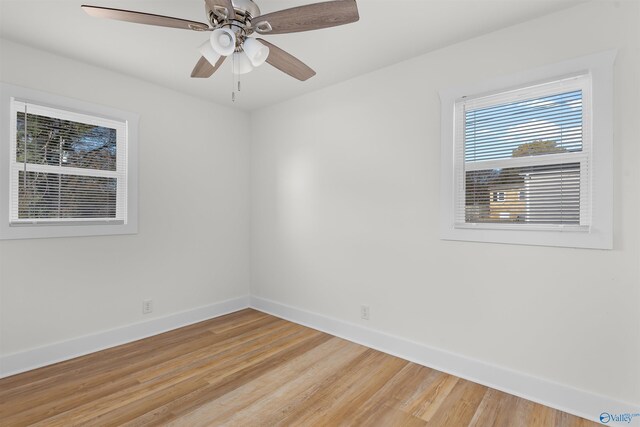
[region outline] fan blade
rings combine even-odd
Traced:
[[[305,81],[313,76],[317,73],[301,61],[285,51],[270,43],[263,39],[256,39],[269,48],[269,55],[267,58],[266,62],[283,72],[301,81]]]
[[[206,8],[208,17],[210,12],[213,12],[216,17],[222,17],[231,20],[235,19],[235,11],[231,0],[205,0]]]
[[[207,78],[211,76],[222,64],[226,58],[226,56],[221,56],[218,60],[215,65],[210,64],[208,60],[204,57],[201,57],[194,68],[191,74],[191,77],[196,78]]]
[[[196,31],[204,31],[209,29],[209,25],[199,22],[170,17],[133,11],[86,5],[81,5],[82,9],[89,15],[94,17],[105,18],[124,21],[143,24],[193,30]]]
[[[254,18],[252,23],[255,31],[261,34],[279,34],[306,31],[319,29],[342,25],[358,21],[359,17],[357,6],[355,0],[336,0],[302,6],[271,13]]]

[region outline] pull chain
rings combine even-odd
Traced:
[[[238,74],[236,75],[233,71],[233,83],[232,98],[232,102],[235,102],[236,98],[236,76],[237,76],[237,92],[241,92],[241,88],[240,75]],[[233,66],[235,72],[235,58],[233,58],[233,62],[232,66]]]
[[[241,92],[240,72],[236,74],[237,68],[240,64],[236,64],[236,57],[235,53],[233,54],[232,55],[232,83],[232,102],[236,102],[236,90],[237,88],[237,92]],[[237,81],[237,85],[236,87],[236,83]]]
[[[232,102],[236,103],[235,102],[236,97],[235,90],[235,70],[236,66],[235,61],[235,55],[232,54],[231,57],[232,55]]]

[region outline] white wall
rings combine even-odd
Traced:
[[[138,80],[1,39],[0,79],[5,82],[134,112],[140,114],[139,145],[139,233],[135,235],[0,241],[0,356],[35,348],[247,295],[249,283],[249,132],[244,132],[247,114],[218,106]],[[154,300],[154,313],[142,316],[142,301],[149,298]],[[234,129],[235,139],[221,138],[221,127]]]
[[[252,193],[251,238],[252,294],[345,321],[364,324],[378,330],[483,361],[615,399],[640,404],[640,250],[639,149],[640,3],[633,1],[591,3],[470,40],[257,112],[252,113]],[[548,64],[612,48],[619,48],[615,72],[615,117],[614,250],[606,251],[441,241],[439,237],[440,117],[438,90]],[[360,304],[371,306],[371,321],[359,319]]]

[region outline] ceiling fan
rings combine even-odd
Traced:
[[[208,24],[189,20],[134,11],[86,5],[81,6],[85,12],[91,16],[144,24],[184,29],[196,31],[211,32],[210,39],[200,46],[201,57],[191,73],[191,77],[208,78],[220,67],[227,57],[231,56],[233,61],[232,70],[234,74],[243,74],[266,62],[287,74],[299,80],[304,81],[315,75],[315,71],[289,53],[261,38],[251,37],[254,33],[264,35],[292,33],[319,29],[342,25],[358,21],[359,15],[355,0],[335,0],[301,6],[262,15],[256,3],[251,0],[204,0]]]

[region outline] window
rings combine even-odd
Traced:
[[[456,177],[459,191],[456,195],[456,227],[479,226],[500,227],[507,224],[536,229],[546,228],[551,230],[561,227],[588,227],[590,222],[588,209],[590,141],[589,123],[590,89],[590,75],[582,75],[553,82],[472,99],[462,98],[456,102]]]
[[[96,221],[123,223],[126,217],[126,122],[105,119],[32,104],[14,99],[11,103],[11,200],[10,225],[37,223],[54,223]]]
[[[3,152],[8,154],[2,173],[8,188],[3,184],[2,198],[9,208],[3,211],[2,238],[44,237],[132,233],[136,232],[136,219],[131,213],[131,202],[135,203],[134,193],[130,195],[132,174],[131,157],[134,132],[130,128],[136,125],[137,118],[133,115],[86,104],[3,84],[3,113],[7,111],[8,119],[8,143],[3,144]]]
[[[441,92],[443,112],[442,148],[443,152],[442,197],[442,237],[446,239],[578,247],[611,248],[612,220],[612,133],[611,128],[612,66],[615,53],[608,52],[485,83],[476,87],[452,89]]]

